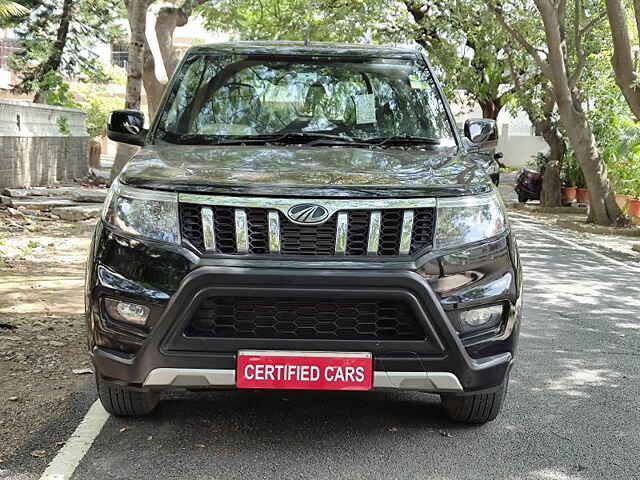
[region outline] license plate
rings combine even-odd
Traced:
[[[322,390],[370,390],[372,386],[373,367],[371,353],[335,352],[256,351],[240,351],[237,356],[236,383],[237,388],[264,389],[299,389]]]

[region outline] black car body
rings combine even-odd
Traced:
[[[372,367],[369,388],[415,390],[441,394],[446,412],[454,419],[478,424],[495,418],[502,404],[515,353],[520,322],[522,281],[517,247],[487,165],[491,163],[485,150],[495,144],[495,125],[488,121],[469,122],[464,131],[469,138],[460,138],[441,91],[422,55],[412,50],[346,45],[243,42],[195,47],[187,53],[176,73],[150,130],[143,130],[141,115],[127,110],[112,113],[108,132],[113,139],[143,146],[115,181],[92,242],[86,285],[89,346],[102,402],[110,412],[121,415],[145,414],[155,407],[158,392],[170,388],[235,388],[242,385],[237,371],[241,355],[310,355],[348,357],[358,351]],[[440,138],[416,136],[406,110],[394,112],[394,101],[381,105],[382,92],[395,96],[396,88],[420,109],[421,101],[440,102]],[[345,110],[318,120],[317,105],[327,105],[327,92],[348,91],[330,98]],[[257,131],[284,115],[290,123],[269,135]],[[284,77],[300,101],[292,107],[278,83]],[[395,120],[385,136],[377,136],[386,110]],[[199,102],[204,121],[184,119]],[[195,86],[188,70],[202,61]],[[244,134],[219,132],[239,124]],[[308,100],[317,89],[323,99],[316,104]],[[199,123],[199,133],[185,130],[189,122]],[[422,77],[404,72],[419,67]],[[407,136],[393,128],[412,130]],[[246,120],[252,115],[268,120]]]

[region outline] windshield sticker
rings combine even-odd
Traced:
[[[427,89],[428,87],[427,82],[426,82],[422,80],[416,75],[409,75],[409,79],[410,85],[412,89]]]
[[[375,106],[375,99],[373,94],[364,94],[362,95],[356,95],[353,97],[356,110],[356,123],[361,124],[376,123]]]

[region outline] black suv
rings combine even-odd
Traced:
[[[517,248],[495,185],[496,170],[492,155],[497,137],[494,121],[469,120],[460,136],[445,99],[424,55],[413,50],[355,45],[243,42],[192,47],[185,55],[148,131],[141,112],[114,111],[109,118],[109,138],[141,147],[113,184],[92,242],[86,284],[89,345],[101,402],[114,415],[143,415],[153,410],[165,389],[320,389],[345,390],[396,389],[438,393],[450,418],[476,424],[495,419],[504,401],[520,325],[522,278]]]

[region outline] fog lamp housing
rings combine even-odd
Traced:
[[[486,306],[450,312],[450,317],[455,327],[459,334],[464,334],[492,329],[500,326],[503,320],[505,308],[503,304],[495,304],[497,305]]]
[[[112,319],[140,326],[144,326],[145,325],[150,312],[149,307],[143,305],[111,299],[105,299],[104,302],[105,307],[108,314]]]

